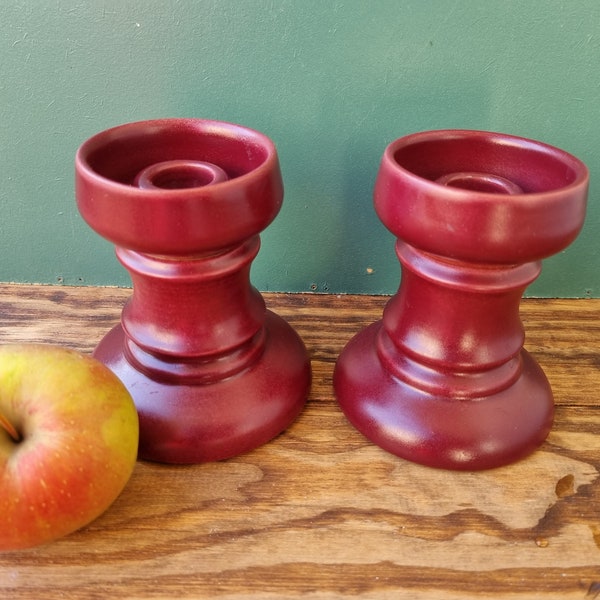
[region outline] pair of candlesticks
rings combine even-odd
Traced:
[[[584,223],[589,175],[586,166],[574,156],[547,144],[515,136],[481,131],[447,130],[416,133],[396,140],[385,149],[374,189],[375,210],[386,227],[397,237],[396,252],[402,267],[401,286],[385,307],[382,319],[356,334],[339,356],[332,379],[336,396],[349,421],[371,441],[399,457],[434,467],[475,470],[501,466],[526,456],[543,442],[552,425],[554,403],[551,389],[541,368],[525,349],[519,306],[524,289],[539,275],[541,260],[564,249],[574,240]],[[125,124],[99,133],[82,144],[76,156],[76,197],[81,216],[98,234],[116,244],[118,258],[131,275],[134,290],[118,324],[100,342],[94,354],[119,376],[134,398],[140,418],[140,458],[169,463],[194,463],[231,458],[266,443],[287,428],[301,412],[310,391],[311,363],[302,340],[287,322],[266,308],[263,298],[250,282],[250,265],[260,248],[259,234],[274,220],[282,205],[283,187],[275,144],[262,133],[235,124],[197,119],[166,119]]]

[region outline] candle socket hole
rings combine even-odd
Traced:
[[[137,187],[144,189],[158,189],[169,190],[199,188],[225,181],[229,178],[224,170],[217,166],[210,163],[191,161],[166,161],[146,168],[139,173],[134,182]]]
[[[444,186],[484,193],[500,194],[511,195],[524,193],[521,187],[509,180],[503,177],[491,174],[471,172],[449,173],[435,180],[436,182]]]

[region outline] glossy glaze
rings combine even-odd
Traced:
[[[334,374],[335,391],[340,404],[350,421],[372,441],[400,457],[428,465],[453,469],[481,469],[499,466],[526,456],[541,444],[552,426],[553,395],[543,371],[523,348],[524,333],[519,316],[521,294],[540,272],[540,260],[562,250],[573,241],[582,227],[586,208],[588,173],[584,163],[559,149],[532,140],[490,132],[449,130],[418,133],[401,138],[389,145],[383,156],[374,191],[375,208],[382,222],[398,239],[395,249],[403,271],[398,293],[389,300],[381,320],[356,335],[341,353]]]
[[[119,260],[132,276],[133,294],[123,310],[121,322],[100,343],[94,353],[122,379],[133,396],[140,415],[140,457],[152,460],[176,463],[204,462],[231,457],[263,444],[286,428],[302,410],[310,387],[310,363],[303,342],[285,321],[266,309],[262,296],[250,283],[250,266],[260,247],[259,235],[278,214],[284,196],[276,149],[267,136],[237,125],[196,119],[167,119],[126,124],[97,134],[81,145],[76,158],[76,192],[79,211],[93,230],[116,245]]]

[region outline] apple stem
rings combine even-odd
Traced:
[[[0,427],[6,430],[11,437],[15,442],[19,442],[21,439],[21,437],[15,428],[9,420],[0,412]]]

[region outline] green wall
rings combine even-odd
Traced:
[[[372,207],[372,189],[381,155],[389,141],[413,131],[440,128],[490,129],[542,140],[571,152],[589,164],[592,180],[586,226],[577,241],[560,255],[546,261],[541,277],[528,289],[529,296],[600,296],[600,255],[595,251],[600,230],[600,4],[597,0],[524,0],[520,1],[428,0],[2,0],[0,4],[0,281],[76,284],[129,285],[128,275],[117,262],[111,246],[91,231],[79,217],[74,203],[73,158],[79,143],[98,131],[124,122],[160,117],[191,116],[233,121],[269,134],[278,147],[286,191],[283,210],[262,237],[264,243],[251,271],[254,284],[262,290],[344,293],[394,293],[400,277],[391,236],[378,221]]]

